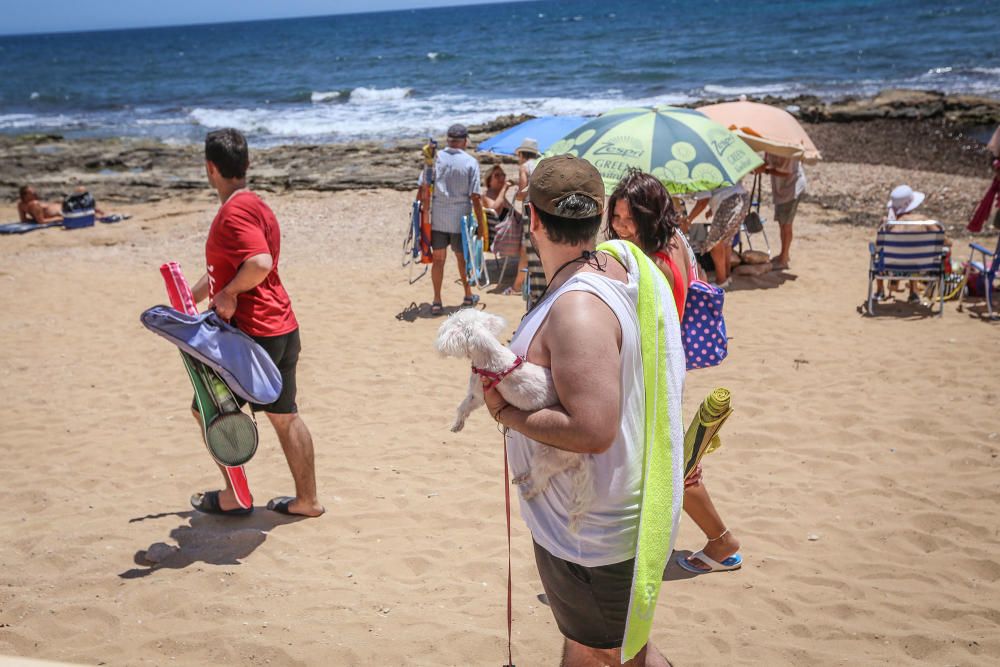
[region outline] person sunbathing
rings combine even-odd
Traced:
[[[57,223],[63,220],[61,203],[42,201],[38,196],[34,188],[29,185],[24,185],[19,190],[19,199],[17,205],[20,222],[33,222],[40,225]]]

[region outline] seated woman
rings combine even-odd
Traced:
[[[678,310],[679,318],[683,315],[688,287],[697,277],[697,265],[692,251],[678,225],[680,217],[663,185],[653,176],[637,170],[629,170],[610,197],[607,208],[609,218],[605,233],[609,239],[623,239],[638,245],[660,268],[671,287]],[[707,543],[703,550],[687,558],[678,558],[678,564],[687,571],[698,573],[739,569],[743,559],[738,553],[740,544],[721,519],[702,480],[702,468],[699,463],[685,481],[683,508],[705,534]]]
[[[505,218],[510,212],[510,204],[507,198],[508,191],[514,184],[512,180],[507,179],[505,171],[501,165],[494,165],[487,174],[485,180],[485,190],[482,196],[483,204],[486,211],[489,227],[489,235],[492,240],[495,236],[495,228],[497,223]]]
[[[923,203],[926,194],[914,190],[909,186],[904,184],[893,189],[887,204],[887,214],[882,220],[883,227],[890,226],[894,223],[908,223],[927,219],[914,211]],[[883,290],[883,281],[878,279],[874,299],[878,301],[883,301],[889,298],[891,292],[897,291],[898,281],[890,281],[888,293]],[[908,302],[917,303],[921,300],[916,290],[917,281],[909,281],[909,293]],[[941,229],[940,223],[929,221],[927,225],[922,227],[909,225],[914,231],[936,231]],[[944,242],[946,246],[952,246],[952,241],[946,237]]]
[[[33,222],[40,225],[62,222],[62,204],[40,200],[32,185],[22,185],[19,190],[19,199],[17,205],[20,222]]]

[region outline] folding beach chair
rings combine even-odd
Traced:
[[[483,238],[479,235],[479,225],[473,216],[463,216],[461,231],[463,251],[466,267],[466,274],[468,282],[472,286],[481,288],[486,287],[491,283],[485,261]]]
[[[874,315],[874,286],[877,280],[907,280],[935,284],[940,306],[938,315],[943,315],[944,303],[944,285],[945,271],[944,260],[947,253],[944,229],[938,221],[894,221],[883,224],[878,230],[875,243],[869,243],[870,260],[867,308],[868,315]]]
[[[508,264],[512,258],[515,269],[520,258],[522,239],[522,217],[512,208],[502,220],[497,220],[495,212],[491,209],[485,209],[489,221],[492,217],[494,224],[490,232],[491,247],[490,251],[494,254],[495,267],[499,267],[498,272],[497,283],[502,284]]]
[[[985,297],[987,308],[988,317],[993,320],[994,316],[992,301],[992,294],[997,276],[1000,271],[1000,238],[998,238],[996,249],[991,252],[981,245],[976,243],[970,243],[970,259],[966,266],[965,276],[967,288],[965,292],[976,291],[981,291]],[[983,261],[975,261],[976,252],[981,255]],[[972,278],[973,271],[977,272],[981,278]],[[964,292],[960,302],[960,309],[964,302],[965,294]],[[973,285],[972,282],[978,282],[978,285]]]

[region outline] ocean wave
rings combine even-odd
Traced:
[[[427,95],[406,87],[358,87],[341,91],[318,91],[297,94],[294,100],[229,107],[224,104],[186,107],[142,105],[130,109],[52,113],[46,114],[13,108],[0,116],[0,132],[58,132],[67,136],[99,136],[148,137],[175,143],[201,142],[207,130],[231,126],[246,132],[255,146],[301,143],[324,143],[363,140],[391,141],[439,135],[454,121],[474,126],[508,114],[596,116],[617,107],[679,105],[713,97],[735,97],[740,93],[780,95],[788,98],[801,93],[833,99],[849,94],[872,94],[889,87],[948,89],[953,72],[940,72],[932,83],[916,75],[909,79],[884,80],[875,78],[849,82],[837,81],[815,84],[750,84],[742,87],[715,84],[652,95],[637,95],[612,84],[586,97],[567,95],[547,97],[524,95],[497,97],[484,93],[455,93]],[[962,90],[1000,91],[995,73],[983,72],[961,77]]]
[[[396,87],[382,89],[362,86],[351,89],[326,91],[312,91],[308,99],[314,104],[319,104],[335,102],[344,102],[356,104],[379,103],[405,99],[413,94],[413,89],[406,87]]]
[[[0,114],[0,130],[33,130],[42,129],[46,130],[68,128],[76,128],[86,125],[82,118],[69,116],[64,114],[46,115],[12,113],[10,114]]]
[[[140,118],[135,121],[136,125],[143,126],[155,127],[162,126],[173,126],[178,124],[179,122],[178,118],[173,117],[171,118]]]
[[[331,91],[327,92],[317,91],[313,91],[310,96],[310,101],[314,103],[319,103],[332,101],[341,99],[345,94],[341,91]]]
[[[350,92],[349,101],[357,103],[382,102],[400,100],[407,98],[412,94],[413,89],[406,87],[396,87],[383,89],[363,87],[357,87]]]
[[[983,75],[990,77],[1000,77],[1000,67],[988,67],[974,66],[970,67],[952,66],[933,67],[918,77],[922,79],[941,78],[961,80],[962,79],[971,76],[979,78]]]
[[[450,123],[458,122],[471,125],[488,122],[501,115],[525,113],[538,116],[555,115],[597,115],[616,107],[669,105],[693,101],[691,97],[683,94],[636,98],[608,93],[590,98],[562,97],[519,97],[487,99],[459,94],[444,94],[423,98],[413,96],[407,88],[379,90],[373,99],[364,99],[365,113],[359,114],[355,104],[273,105],[266,107],[229,109],[213,108],[196,108],[187,113],[187,121],[201,127],[199,131],[221,127],[235,127],[269,143],[279,143],[291,141],[344,141],[360,139],[377,139],[390,140],[440,134]],[[359,88],[351,92],[352,103]]]
[[[734,96],[743,94],[750,95],[780,95],[784,93],[792,92],[795,88],[794,84],[745,84],[732,86],[709,84],[704,86],[702,90],[708,95],[721,96]]]

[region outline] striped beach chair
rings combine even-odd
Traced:
[[[874,286],[878,280],[907,280],[936,284],[939,304],[939,316],[943,314],[944,302],[944,259],[947,253],[944,229],[938,221],[896,221],[883,224],[879,229],[874,243],[869,243],[870,261],[867,306],[869,315],[874,315]]]

